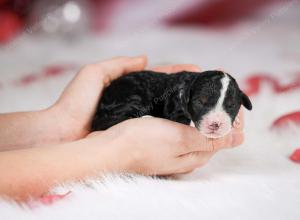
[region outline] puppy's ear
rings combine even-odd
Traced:
[[[241,91],[242,103],[242,104],[246,109],[251,110],[252,110],[252,104],[249,98],[245,93]]]

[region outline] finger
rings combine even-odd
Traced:
[[[155,67],[149,69],[151,70],[159,72],[170,73],[174,73],[183,71],[198,72],[200,71],[200,69],[197,65],[189,64],[179,64],[175,65],[168,65]]]
[[[244,135],[243,131],[244,127],[244,112],[243,107],[241,107],[239,112],[233,124],[232,135],[232,147],[235,147],[241,145],[244,141]]]
[[[244,112],[243,107],[241,107],[237,116],[233,124],[233,132],[239,132],[243,131],[244,127]]]
[[[107,85],[107,84],[125,74],[136,71],[140,71],[144,69],[147,63],[147,57],[145,56],[139,56],[135,57],[119,57],[111,59],[97,63],[90,65],[91,66],[89,70],[100,74],[105,77],[104,78],[104,84]]]

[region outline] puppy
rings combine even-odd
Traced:
[[[189,72],[181,72],[174,74],[159,73],[151,71],[142,71],[128,74],[114,81],[105,90],[97,109],[92,125],[92,131],[104,130],[127,119],[140,117],[148,115],[167,119],[188,125],[193,125],[205,136],[211,138],[218,138],[224,136],[230,132],[241,105],[245,106],[248,110],[252,110],[252,104],[248,97],[240,89],[235,79],[228,74],[220,71],[206,71],[201,73]]]

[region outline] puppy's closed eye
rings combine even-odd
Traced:
[[[232,98],[230,100],[229,98],[226,102],[226,106],[230,108],[231,107],[235,107],[236,103]]]
[[[202,95],[201,97],[200,95],[199,102],[201,102],[202,104],[206,104],[208,101],[208,97],[204,95]]]

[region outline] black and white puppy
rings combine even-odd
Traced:
[[[224,136],[230,132],[241,105],[244,105],[248,110],[252,110],[252,105],[249,99],[240,89],[235,79],[228,74],[220,71],[206,71],[201,73],[189,72],[181,72],[174,74],[168,74],[149,71],[142,71],[128,74],[114,81],[105,90],[98,107],[96,114],[92,123],[92,131],[104,130],[127,119],[140,117],[148,115],[167,119],[188,125],[193,125],[204,135],[210,138],[218,138]]]

